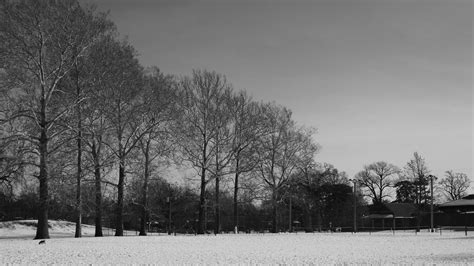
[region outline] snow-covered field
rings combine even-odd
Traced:
[[[32,239],[36,234],[36,228],[37,220],[18,220],[14,221],[0,222],[0,241],[5,238]],[[48,220],[49,227],[49,231],[51,238],[68,237],[74,237],[75,231],[75,223],[67,221]],[[95,232],[95,226],[83,224],[81,228],[83,236],[94,236]],[[103,235],[108,236],[112,236],[115,232],[109,228],[103,228]],[[129,235],[136,235],[136,231],[125,231],[124,234]]]
[[[6,237],[6,231],[0,229],[0,264],[126,264],[324,264],[338,264],[342,263],[365,264],[410,264],[414,263],[459,264],[474,264],[474,237],[472,232],[466,237],[463,232],[442,232],[444,234],[423,232],[416,235],[412,232],[397,232],[394,236],[390,231],[372,234],[364,233],[323,233],[273,234],[205,235],[201,236],[187,235],[170,236],[166,235],[141,237],[137,236],[93,238],[95,237],[85,237],[78,239],[63,237],[48,239],[44,245],[38,245],[38,241],[31,238]]]

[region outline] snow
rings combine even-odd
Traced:
[[[35,233],[30,238],[6,237],[2,234],[8,230],[0,230],[0,264],[127,264],[287,264],[340,264],[344,263],[357,264],[418,264],[422,263],[447,264],[468,264],[474,262],[474,237],[470,231],[468,237],[464,236],[464,232],[449,232],[437,233],[421,232],[416,234],[412,231],[398,232],[394,235],[390,232],[370,233],[334,233],[262,234],[188,235],[171,236],[167,235],[111,237],[96,238],[92,237],[85,237],[77,239],[58,234],[63,237],[48,239],[44,245],[38,245],[38,240],[31,240]],[[60,224],[51,227],[59,233]]]
[[[36,228],[37,220],[17,220],[15,221],[0,222],[0,239],[7,238],[15,238],[32,239],[36,234]],[[48,223],[50,228],[49,229],[50,236],[53,238],[64,237],[74,237],[75,233],[75,223],[67,221],[63,221],[49,220]],[[95,232],[95,227],[91,225],[83,224],[81,228],[82,234],[84,236],[94,236]],[[103,228],[103,234],[106,236],[110,236],[114,234],[113,230],[109,228]],[[124,235],[136,235],[135,231],[124,231]]]

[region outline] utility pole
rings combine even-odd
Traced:
[[[353,182],[353,233],[356,233],[357,231],[357,204],[356,189],[356,185],[358,180],[356,179],[349,179],[349,181]]]
[[[429,175],[430,179],[431,200],[430,203],[430,210],[431,232],[434,232],[434,212],[433,203],[434,199],[433,194],[433,178],[437,178],[435,176],[431,175]]]
[[[167,196],[166,201],[168,204],[168,235],[171,235],[171,197],[168,197]]]
[[[356,189],[356,185],[357,183],[358,182],[354,181],[354,194],[353,192],[354,199],[353,203],[354,207],[353,205],[354,215],[353,213],[354,219],[354,233],[358,232],[357,231],[357,209],[356,211],[357,205]]]
[[[292,232],[292,198],[290,194],[289,203],[289,232]]]

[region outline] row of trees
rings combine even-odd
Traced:
[[[198,233],[204,233],[205,201],[209,185],[213,182],[216,219],[214,231],[219,233],[220,193],[222,180],[233,176],[234,208],[234,222],[237,227],[239,189],[245,185],[270,198],[274,216],[274,231],[276,231],[278,204],[290,179],[313,163],[313,157],[318,148],[312,138],[314,131],[296,124],[291,116],[291,111],[277,104],[255,102],[243,91],[235,91],[222,74],[198,69],[189,77],[178,78],[161,73],[157,68],[145,69],[139,64],[133,47],[125,41],[119,40],[113,24],[104,13],[96,12],[93,7],[83,7],[76,1],[1,1],[0,36],[1,139],[2,185],[12,190],[14,181],[22,177],[36,176],[39,189],[38,224],[36,238],[48,238],[48,211],[56,190],[75,188],[76,237],[80,237],[83,206],[83,188],[94,183],[96,236],[102,236],[102,204],[105,184],[112,188],[115,195],[115,228],[117,237],[123,235],[123,213],[128,179],[140,180],[142,185],[137,204],[142,211],[141,234],[145,234],[145,224],[148,218],[148,187],[157,170],[174,162],[183,169],[194,169],[199,179]]]
[[[120,40],[113,24],[104,13],[71,1],[0,1],[0,157],[2,196],[13,204],[15,195],[38,196],[38,224],[36,238],[48,238],[48,216],[52,206],[54,218],[63,215],[76,220],[76,237],[81,237],[81,224],[84,213],[95,216],[96,236],[102,236],[103,218],[113,213],[116,236],[123,235],[124,217],[132,212],[140,217],[139,229],[141,235],[146,235],[146,223],[163,210],[163,199],[174,193],[182,194],[183,210],[195,216],[197,233],[204,233],[207,225],[206,220],[211,202],[215,234],[222,230],[221,209],[232,199],[232,224],[235,229],[240,225],[241,212],[254,213],[257,206],[271,217],[271,229],[274,233],[284,226],[281,214],[293,206],[303,212],[304,224],[309,227],[315,218],[319,227],[330,221],[344,220],[351,205],[351,187],[346,174],[329,165],[316,163],[313,159],[319,148],[313,139],[316,130],[295,124],[290,110],[277,104],[253,101],[244,91],[235,90],[222,74],[205,70],[195,70],[190,76],[178,77],[164,74],[156,67],[145,69],[138,62],[134,48],[127,41]],[[356,176],[375,203],[385,200],[387,190],[396,184],[391,180],[403,172],[389,163],[379,162],[367,166]],[[397,183],[397,197],[402,201],[426,202],[426,183],[429,173],[423,159],[415,153],[415,159],[409,162],[403,171],[405,179]],[[191,175],[189,188],[173,187],[162,179],[166,172]],[[450,172],[453,179],[439,182],[452,185],[456,198],[466,190],[458,184],[465,176]]]
[[[283,196],[277,204],[278,211],[277,220],[278,226],[277,231],[298,230],[312,231],[317,230],[328,230],[329,226],[350,228],[353,217],[352,211],[353,203],[353,197],[351,188],[342,174],[334,175],[337,170],[328,165],[322,165],[316,169],[311,169],[307,181],[301,184],[291,181],[291,188],[285,189]],[[153,178],[148,187],[148,221],[146,230],[154,232],[173,231],[180,233],[196,233],[198,224],[199,191],[191,183],[186,186],[170,183],[166,180],[158,178]],[[239,194],[238,211],[238,231],[273,231],[273,212],[272,199],[259,194],[244,186]],[[35,212],[37,195],[35,191],[25,190],[13,197],[0,194],[0,210],[4,220],[32,218]],[[140,205],[143,182],[137,178],[128,178],[124,203],[124,230],[140,230],[141,216],[142,210]],[[48,214],[51,219],[74,220],[76,216],[73,206],[75,199],[70,197],[74,192],[74,186],[63,186],[61,190],[56,188],[50,201],[50,210]],[[222,231],[229,232],[235,230],[233,209],[233,189],[231,185],[233,179],[229,178],[220,193],[220,226]],[[94,198],[94,183],[85,182],[82,188],[83,196],[83,218],[85,223],[93,224],[95,215]],[[104,193],[102,205],[102,222],[105,227],[114,227],[114,223],[116,195],[114,190],[108,189],[109,193]],[[204,227],[206,232],[210,232],[214,229],[216,220],[214,187],[213,183],[206,192]],[[359,197],[357,204],[363,206],[363,201]],[[111,233],[107,228],[103,233]],[[260,199],[257,205],[255,198]],[[51,180],[54,185],[56,180]],[[361,212],[365,208],[359,208]]]
[[[384,161],[375,162],[365,166],[362,171],[358,172],[355,177],[354,181],[364,188],[366,195],[371,199],[374,204],[379,204],[391,197],[395,189],[396,201],[404,203],[427,204],[431,202],[431,182],[433,182],[433,194],[435,189],[444,194],[448,200],[454,200],[462,198],[466,193],[470,185],[470,181],[465,173],[456,173],[451,170],[445,172],[445,177],[439,180],[436,176],[431,175],[424,158],[415,152],[412,159],[408,162],[403,169]]]

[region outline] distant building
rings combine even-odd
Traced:
[[[429,206],[425,205],[418,205],[411,203],[401,203],[393,202],[367,206],[366,214],[363,216],[361,230],[371,230],[375,231],[379,230],[402,229],[409,229],[430,228],[430,213]],[[438,205],[434,205],[434,227],[462,227],[462,231],[466,227],[470,227],[474,226],[474,193],[458,200],[451,201]]]
[[[440,205],[439,207],[443,212],[450,213],[467,213],[471,212],[474,213],[474,194],[471,194],[467,196],[457,200],[447,202]]]
[[[411,203],[382,203],[384,204],[371,205],[367,207],[370,214],[363,216],[364,222],[365,227],[368,227],[373,230],[384,230],[402,228],[407,228],[416,226],[416,220],[418,209],[416,205]]]
[[[442,224],[446,226],[463,226],[467,228],[468,227],[474,226],[474,193],[467,196],[460,199],[447,202],[440,205],[439,204],[439,208],[443,213],[444,211]]]

